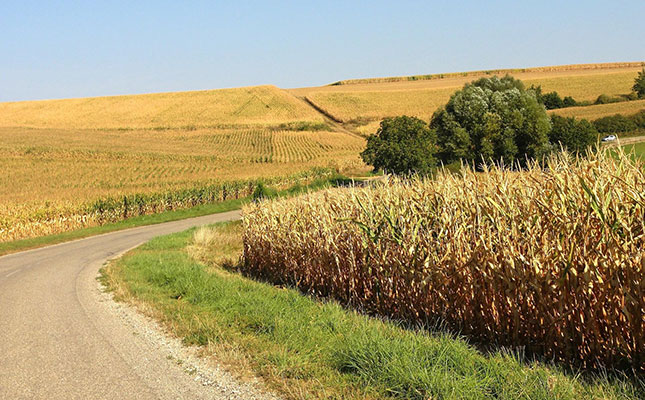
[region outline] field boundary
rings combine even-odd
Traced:
[[[513,68],[486,70],[481,70],[458,72],[428,74],[422,75],[412,75],[388,77],[363,78],[340,80],[332,83],[326,86],[338,86],[360,84],[423,80],[441,79],[452,77],[503,74],[534,72],[555,72],[570,71],[591,70],[628,68],[645,67],[645,61],[636,61],[632,62],[595,63],[585,64],[571,64],[555,66],[550,66],[523,68]]]

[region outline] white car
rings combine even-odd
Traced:
[[[618,138],[614,135],[607,135],[609,136],[605,136],[602,140],[602,142],[609,142],[614,141]]]

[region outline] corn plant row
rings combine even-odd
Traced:
[[[281,189],[299,183],[305,183],[332,175],[332,169],[315,168],[291,176],[263,179],[231,181],[190,188],[157,193],[135,194],[104,198],[87,204],[40,207],[16,215],[9,210],[0,208],[0,242],[60,233],[71,230],[117,222],[128,218],[187,208],[204,204],[210,204],[250,196],[260,182],[274,186]]]
[[[645,372],[645,189],[644,164],[626,155],[600,152],[582,160],[563,154],[520,172],[494,166],[479,172],[465,166],[458,174],[441,171],[432,179],[394,179],[366,188],[332,189],[289,200],[265,202],[244,207],[244,271],[249,274],[279,284],[293,285],[310,294],[332,298],[366,312],[419,324],[442,324],[480,343],[522,348],[525,352],[584,368],[615,367]]]

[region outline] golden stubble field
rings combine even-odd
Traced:
[[[510,73],[515,77],[522,80],[526,86],[541,85],[544,92],[557,91],[562,97],[571,96],[580,101],[594,101],[601,93],[615,96],[629,93],[642,63],[633,63],[599,64],[569,66],[516,70],[502,70],[498,72],[481,72],[445,74],[442,79],[440,74],[434,75],[432,79],[420,80],[408,80],[404,78],[384,78],[372,80],[354,80],[344,84],[329,86],[292,89],[291,92],[297,96],[307,99],[336,120],[354,125],[359,133],[368,134],[375,132],[381,119],[389,116],[404,115],[415,116],[428,121],[435,110],[447,102],[452,94],[466,83],[482,77]]]
[[[242,88],[214,90],[87,98],[0,103],[0,127],[16,127],[75,129],[131,129],[216,128],[243,125],[265,126],[306,121],[311,122],[323,122],[321,115],[303,102],[275,86],[258,86]]]

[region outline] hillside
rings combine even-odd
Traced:
[[[556,91],[562,96],[571,96],[580,101],[594,101],[601,93],[613,96],[629,93],[637,72],[641,70],[643,62],[628,63],[593,64],[532,68],[524,69],[485,71],[427,75],[428,79],[404,77],[349,80],[333,85],[295,89],[290,90],[295,95],[307,99],[335,120],[349,124],[364,134],[374,133],[381,118],[405,114],[428,120],[436,109],[447,102],[451,95],[465,84],[481,77],[510,74],[521,80],[527,85],[541,85],[544,92]]]
[[[0,224],[15,220],[39,222],[43,215],[61,215],[83,209],[87,204],[103,198],[139,194],[150,194],[252,178],[284,176],[317,167],[330,167],[349,174],[362,174],[368,170],[359,157],[366,141],[355,133],[366,135],[375,132],[382,117],[398,115],[412,115],[428,120],[436,108],[444,104],[455,91],[477,77],[510,71],[454,73],[428,79],[375,79],[346,82],[339,85],[283,90],[273,86],[263,86],[216,90],[71,99],[0,103],[0,184]],[[616,95],[628,93],[639,66],[624,63],[608,65],[567,66],[520,70],[514,74],[528,85],[541,85],[544,91],[556,90],[563,96],[572,96],[578,100],[594,100],[600,94]],[[630,102],[556,110],[559,114],[593,118],[618,113],[631,114],[645,107],[643,100]]]
[[[18,127],[72,129],[157,129],[207,127],[218,127],[234,125],[271,125],[306,121],[311,122],[323,122],[322,118],[315,110],[288,93],[274,86],[259,86],[230,89],[118,96],[54,100],[0,103],[0,127]]]

